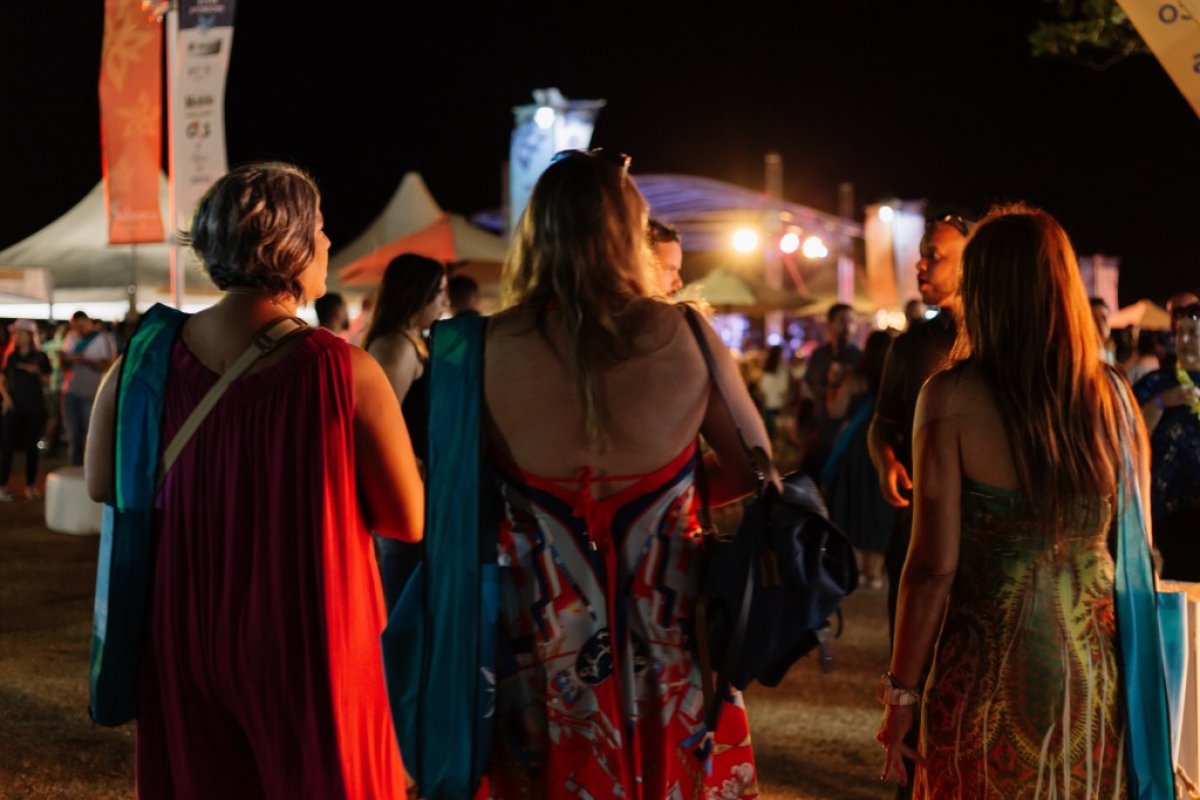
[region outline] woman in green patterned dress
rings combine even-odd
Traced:
[[[1119,393],[1129,390],[1102,361],[1074,253],[1062,227],[1046,213],[1016,205],[993,211],[980,225],[964,250],[962,275],[963,321],[950,368],[932,377],[921,392],[915,422],[915,515],[913,537],[901,583],[891,669],[880,681],[880,698],[887,705],[878,738],[887,751],[884,773],[907,781],[901,755],[915,759],[914,796],[934,798],[1124,798],[1124,718],[1113,606],[1114,565],[1106,544],[1116,502],[1123,448],[1133,447],[1143,495],[1148,484],[1145,430],[1123,412]],[[918,754],[903,744],[917,702],[924,703]]]

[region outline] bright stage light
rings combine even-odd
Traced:
[[[889,224],[893,221],[894,215],[894,209],[889,205],[883,205],[878,209],[877,214],[880,221],[885,224]]]
[[[534,121],[537,126],[543,130],[551,128],[554,124],[556,119],[556,112],[552,107],[546,106],[542,106],[537,109],[534,115]]]
[[[780,251],[786,254],[791,254],[796,252],[800,247],[801,241],[799,235],[793,232],[788,232],[782,236],[779,243]]]
[[[743,253],[749,253],[756,249],[758,245],[758,236],[757,232],[749,228],[741,228],[736,231],[733,236],[733,246],[736,251]]]
[[[805,257],[811,259],[821,259],[827,257],[829,253],[828,249],[820,237],[813,235],[804,240],[802,250]]]

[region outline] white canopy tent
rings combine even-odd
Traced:
[[[128,306],[129,286],[136,286],[139,307],[169,295],[169,256],[167,242],[120,245],[108,245],[103,184],[99,182],[82,200],[44,228],[0,252],[0,269],[9,271],[26,270],[46,270],[53,278],[53,302],[58,303],[123,302]],[[182,250],[186,263],[186,289],[188,293],[212,294],[214,289],[190,251]],[[159,202],[162,215],[166,220],[166,179],[160,175]]]

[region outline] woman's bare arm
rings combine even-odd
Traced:
[[[891,672],[905,686],[916,686],[929,660],[940,628],[946,600],[957,571],[961,531],[961,464],[959,431],[960,417],[956,407],[954,387],[959,377],[953,373],[941,373],[930,379],[920,393],[914,424],[914,516],[912,537],[900,583]]]
[[[118,356],[103,378],[93,405],[84,456],[85,483],[89,496],[96,502],[114,503],[114,440],[116,429],[116,407],[118,378],[123,360]]]
[[[350,347],[355,386],[355,454],[359,491],[368,525],[382,535],[411,542],[419,541],[423,535],[424,511],[424,488],[397,397],[385,373],[372,357],[360,349]]]
[[[759,447],[769,460],[771,456],[771,445],[763,422],[727,348],[709,324],[700,325],[715,362],[714,380],[718,381],[730,406],[728,411],[714,388],[710,386],[708,404],[701,431],[712,450],[706,457],[705,464],[710,504],[716,506],[736,501],[757,489],[754,470],[735,426],[740,427],[747,447]],[[778,479],[772,464],[760,465],[771,480]]]

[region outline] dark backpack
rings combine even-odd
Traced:
[[[715,730],[722,700],[731,686],[744,690],[753,681],[776,687],[794,663],[819,645],[822,650],[822,668],[831,668],[829,619],[839,613],[840,600],[857,587],[858,571],[852,547],[845,535],[828,520],[810,478],[797,473],[784,479],[781,492],[763,480],[765,455],[757,448],[748,447],[717,379],[714,361],[696,312],[685,306],[684,313],[707,364],[713,388],[730,415],[749,462],[759,480],[759,496],[746,510],[736,535],[725,540],[711,536],[705,546],[706,568],[696,620],[697,649],[703,677],[708,730]],[[702,464],[698,479],[705,527],[710,530],[706,485]],[[714,694],[711,674],[715,667],[718,679]]]
[[[706,604],[706,630],[711,660],[721,678],[740,690],[755,681],[769,687],[777,686],[794,663],[820,645],[823,669],[828,671],[833,663],[827,644],[832,635],[829,620],[839,613],[840,600],[857,587],[858,575],[853,549],[843,533],[817,510],[805,496],[811,481],[806,475],[794,474],[785,478],[782,495],[770,484],[746,510],[737,535],[728,541],[714,539],[708,543],[703,593]]]

